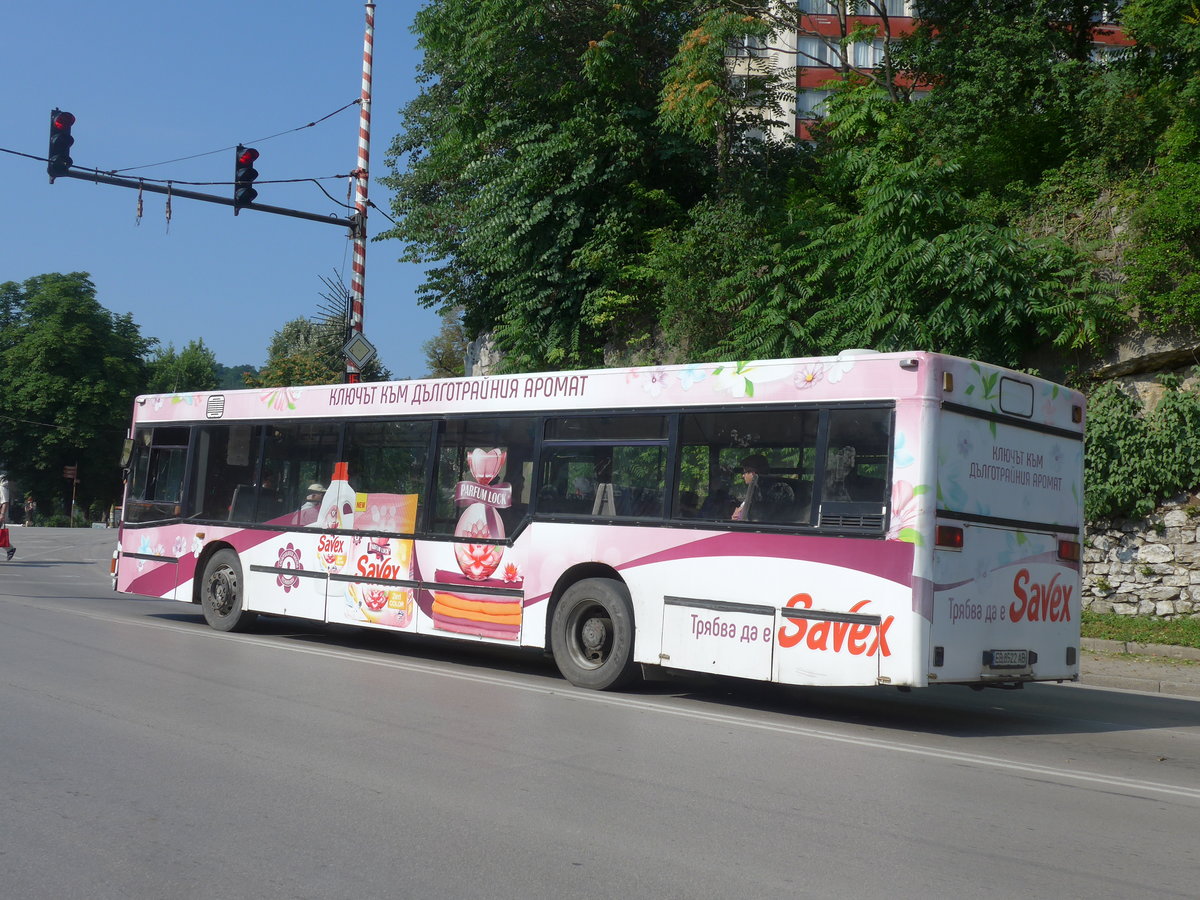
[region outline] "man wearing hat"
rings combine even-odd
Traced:
[[[326,489],[322,484],[314,483],[308,486],[306,500],[300,509],[305,510],[319,508]]]
[[[11,491],[6,473],[0,473],[0,528],[6,527],[8,511],[11,499]],[[6,549],[6,560],[11,560],[15,554],[16,548],[10,545]]]
[[[311,525],[316,521],[321,503],[326,489],[321,483],[312,483],[307,488],[305,501],[298,513],[298,521],[300,525]]]
[[[765,456],[758,454],[752,454],[741,461],[743,480],[746,486],[746,494],[741,504],[735,510],[732,517],[734,520],[747,521],[751,518],[752,507],[755,502],[761,499],[761,492],[759,488],[759,476],[769,473],[769,466]]]

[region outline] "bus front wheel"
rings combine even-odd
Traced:
[[[551,622],[551,649],[556,664],[563,676],[574,685],[596,690],[608,690],[625,686],[635,679],[637,669],[633,659],[634,626],[631,602],[627,588],[617,581],[606,579],[587,579],[576,583],[566,590],[556,607]]]
[[[243,608],[244,591],[240,561],[234,550],[224,549],[215,553],[208,561],[204,569],[201,586],[201,606],[206,622],[215,630],[226,632],[243,631],[252,626],[257,618],[257,614]]]

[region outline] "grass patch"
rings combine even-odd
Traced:
[[[1096,613],[1084,611],[1081,616],[1082,637],[1100,639],[1191,647],[1200,649],[1200,617],[1166,620],[1153,617],[1129,616],[1111,613]]]

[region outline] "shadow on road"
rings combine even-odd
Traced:
[[[1020,690],[985,689],[979,692],[963,686],[946,685],[904,692],[888,687],[842,688],[795,687],[697,674],[654,671],[652,679],[625,693],[636,696],[670,698],[728,713],[759,712],[792,720],[837,722],[896,731],[924,733],[966,739],[1013,736],[1117,732],[1130,730],[1196,727],[1198,706],[1192,700],[1035,683]],[[421,635],[403,634],[342,625],[313,623],[285,617],[263,616],[250,633],[280,640],[450,665],[478,671],[558,680],[563,690],[573,690],[559,675],[551,659],[541,651],[476,643],[467,645]],[[153,617],[208,628],[197,607],[193,612],[153,613]]]

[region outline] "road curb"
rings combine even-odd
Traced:
[[[1086,686],[1165,694],[1173,696],[1200,699],[1200,684],[1127,676],[1092,674],[1082,674],[1078,684]]]
[[[1200,649],[1170,645],[1150,644],[1111,640],[1082,638],[1081,649],[1087,651],[1128,654],[1200,661]]]

